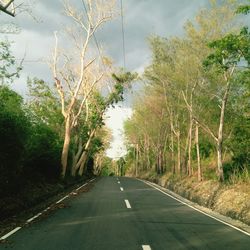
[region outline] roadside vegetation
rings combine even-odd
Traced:
[[[28,92],[25,97],[20,95],[11,88],[12,81],[17,81],[22,71],[22,63],[18,64],[11,52],[11,44],[7,39],[0,42],[0,140],[0,218],[3,219],[46,199],[50,196],[62,191],[72,185],[87,178],[88,176],[100,174],[101,168],[99,163],[104,156],[105,149],[109,146],[110,133],[104,123],[104,114],[107,108],[123,99],[123,91],[137,75],[115,69],[109,59],[100,54],[94,54],[90,42],[98,28],[113,18],[114,1],[88,0],[88,7],[85,12],[78,10],[68,2],[64,3],[65,15],[72,20],[73,25],[66,28],[68,32],[61,34],[56,32],[54,49],[50,63],[52,81],[48,82],[37,78],[27,79]],[[67,48],[63,48],[60,44],[62,38],[68,41]]]
[[[125,130],[129,151],[125,159],[126,163],[124,167],[127,175],[137,176],[147,178],[158,182],[164,178],[164,185],[177,191],[181,189],[179,193],[192,199],[200,190],[202,183],[209,183],[206,190],[201,196],[212,195],[216,196],[216,192],[212,192],[211,185],[228,188],[234,186],[234,195],[227,194],[232,203],[240,197],[246,197],[237,206],[242,206],[248,213],[248,224],[250,220],[250,208],[248,204],[250,195],[250,118],[249,114],[250,80],[250,34],[247,26],[240,23],[246,19],[250,8],[249,4],[241,5],[236,1],[223,1],[223,5],[216,1],[211,1],[211,6],[199,12],[194,21],[187,21],[184,27],[185,35],[181,37],[166,37],[153,36],[148,39],[152,53],[151,62],[144,71],[143,80],[145,87],[138,95],[133,107],[133,116],[125,123]]]

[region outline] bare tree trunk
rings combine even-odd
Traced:
[[[138,165],[139,157],[138,150],[139,152],[138,146],[138,142],[136,145],[136,151],[135,149],[136,157],[135,171],[136,178],[138,174]]]
[[[74,153],[73,157],[73,161],[71,171],[71,175],[74,176],[76,175],[76,165],[79,159],[79,158],[81,155],[83,148],[82,142],[82,138],[79,138],[78,149],[77,153]]]
[[[193,122],[192,115],[190,115],[190,122],[189,133],[188,148],[188,165],[187,163],[188,175],[191,176],[192,176],[193,172],[193,170],[191,164],[191,157],[192,141],[192,136]]]
[[[181,154],[180,150],[181,152],[180,143],[180,131],[177,131],[177,171],[179,175],[181,172]]]
[[[149,155],[150,151],[149,147],[150,149],[149,144],[149,140],[147,140],[147,169],[150,169],[151,165],[150,167],[150,156]]]
[[[171,157],[172,171],[174,175],[176,172],[175,162],[174,151],[174,134],[172,130],[171,131]]]
[[[223,142],[223,133],[224,123],[225,111],[228,98],[228,96],[230,88],[230,81],[227,81],[227,85],[226,88],[222,101],[221,106],[221,110],[219,127],[218,131],[217,150],[217,172],[219,180],[222,182],[224,181],[224,175],[222,158]]]
[[[64,143],[61,157],[62,171],[61,175],[63,179],[65,176],[67,167],[68,155],[70,143],[71,131],[70,116],[67,116],[65,126],[65,132]]]
[[[87,155],[88,157],[87,151],[84,151],[82,155],[82,159],[78,174],[80,175],[78,176],[82,176],[83,174],[85,164],[87,160]]]
[[[200,156],[199,141],[199,126],[197,122],[196,121],[195,130],[195,141],[196,145],[197,159],[198,176],[198,181],[202,181],[202,172],[201,165]]]
[[[93,129],[91,132],[87,142],[84,148],[84,150],[81,155],[81,156],[76,165],[74,171],[77,172],[77,170],[82,168],[85,166],[81,164],[83,163],[82,162],[86,161],[85,156],[86,158],[86,150],[87,152],[90,146],[91,142],[91,141],[95,133],[96,129]],[[79,171],[80,173],[80,170]]]

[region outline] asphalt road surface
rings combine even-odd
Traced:
[[[236,250],[241,249],[247,250],[250,249],[250,238],[249,236],[215,220],[167,196],[150,186],[136,179],[121,177],[103,177],[93,182],[93,186],[89,191],[65,200],[61,202],[66,205],[65,208],[60,209],[46,217],[34,222],[28,226],[22,228],[8,238],[6,243],[0,243],[0,249],[28,250],[135,250],[202,249]]]

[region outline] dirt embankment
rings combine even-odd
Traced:
[[[178,194],[183,197],[196,203],[204,207],[210,208],[212,210],[226,216],[239,220],[248,225],[250,225],[250,183],[236,184],[232,185],[222,184],[214,180],[210,180],[199,182],[194,178],[187,177],[182,179],[173,177],[169,175],[159,177],[153,176],[148,175],[150,174],[145,174],[141,176],[142,179],[146,179],[153,182],[158,184]]]

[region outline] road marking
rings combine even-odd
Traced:
[[[125,203],[128,209],[132,208],[131,207],[131,206],[128,200],[125,200]]]
[[[7,238],[22,228],[23,227],[16,227],[16,228],[12,230],[8,233],[4,235],[0,238],[0,241],[5,239]],[[26,221],[26,223],[28,223],[32,221],[41,215],[42,215],[42,213],[47,211],[51,208],[50,206],[48,207],[41,212],[31,218]],[[75,190],[78,190],[86,185],[90,182],[94,181],[97,178],[95,178],[93,179],[88,182],[84,184]],[[60,202],[69,197],[69,195],[66,195],[66,196],[59,200],[54,204],[56,204],[60,203]]]
[[[88,184],[89,183],[86,183],[76,189],[77,191]]]
[[[7,238],[16,232],[21,229],[21,227],[17,227],[11,231],[0,238],[0,240],[3,240]]]
[[[207,213],[183,201],[163,191],[159,188],[157,187],[153,184],[147,181],[142,180],[144,183],[150,186],[159,191],[167,196],[168,196],[181,203],[199,212],[209,217],[226,225],[249,236],[250,236],[250,233],[247,232],[241,229],[226,222]]]
[[[118,181],[118,184],[120,184],[120,181]]]
[[[125,191],[124,190],[121,186],[120,189],[121,191]]]
[[[142,249],[145,250],[151,250],[151,247],[148,245],[142,245]]]
[[[60,203],[61,202],[70,196],[68,195],[66,195],[66,196],[56,202],[56,204]]]
[[[41,215],[43,213],[38,213],[38,214],[34,216],[26,221],[28,223],[32,221]]]
[[[44,212],[48,211],[50,208],[50,206],[45,209],[42,211]]]

